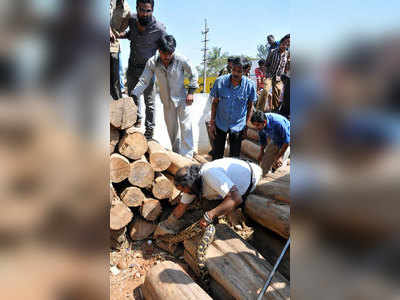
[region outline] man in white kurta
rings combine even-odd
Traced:
[[[163,104],[164,116],[173,151],[187,157],[192,157],[194,152],[194,147],[192,127],[192,119],[191,115],[192,111],[193,95],[194,91],[198,88],[198,78],[197,71],[187,58],[179,54],[175,53],[176,42],[172,35],[166,35],[161,38],[159,44],[159,51],[156,55],[149,59],[136,87],[133,89],[133,97],[139,98],[155,74],[157,78],[159,86],[161,100]],[[184,84],[185,72],[189,79],[189,89],[186,91]],[[178,137],[178,130],[180,127],[180,140]]]

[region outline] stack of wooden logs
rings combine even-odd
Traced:
[[[136,121],[137,109],[132,98],[123,98],[110,102],[110,214],[111,248],[122,249],[128,245],[127,234],[133,241],[146,239],[151,236],[155,229],[164,205],[176,205],[180,194],[174,185],[173,177],[179,168],[196,163],[196,161],[182,156],[164,148],[154,140],[148,141],[143,134],[133,127]]]

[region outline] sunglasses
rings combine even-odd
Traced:
[[[150,9],[146,9],[139,7],[138,10],[139,12],[144,13],[150,13],[153,11]]]

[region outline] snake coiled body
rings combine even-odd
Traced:
[[[200,225],[200,221],[198,221],[177,234],[175,235],[169,235],[159,236],[158,238],[168,243],[170,251],[173,245],[181,242],[185,240],[191,239],[196,236],[201,235],[197,248],[197,263],[200,275],[200,279],[203,284],[205,289],[208,289],[209,285],[209,274],[205,258],[206,251],[209,246],[213,241],[215,237],[216,230],[214,224],[209,224],[204,230]]]

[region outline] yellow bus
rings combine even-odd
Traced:
[[[215,76],[213,77],[207,77],[206,82],[206,89],[205,93],[210,93],[210,91],[212,88],[217,77]],[[203,93],[203,77],[199,77],[198,81],[199,85],[199,88],[194,92],[197,93]],[[187,79],[184,80],[185,88],[188,88],[189,82],[189,80]]]

